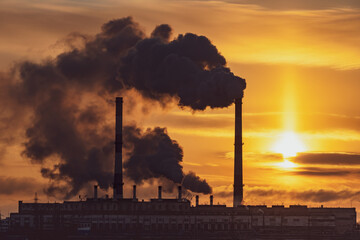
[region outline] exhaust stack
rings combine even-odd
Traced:
[[[199,204],[199,195],[196,195],[196,206],[200,205]]]
[[[213,206],[213,195],[210,195],[210,206]]]
[[[133,201],[136,201],[137,197],[136,199],[136,185],[133,185]]]
[[[98,199],[98,186],[96,185],[94,185],[94,198],[93,196],[94,200],[96,200]]]
[[[243,200],[243,155],[242,144],[243,146],[242,137],[242,98],[239,98],[235,99],[235,138],[234,161],[234,179],[233,206],[236,207],[242,204]]]
[[[114,200],[122,199],[123,197],[123,183],[122,162],[122,129],[123,125],[122,124],[123,118],[122,114],[123,110],[123,98],[121,97],[117,97],[116,100],[116,111],[115,142],[115,163],[114,180],[113,191],[114,197],[113,195]]]
[[[178,200],[181,201],[182,199],[182,187],[180,186],[178,186]]]
[[[161,200],[162,198],[162,186],[159,186],[158,189],[158,199]]]

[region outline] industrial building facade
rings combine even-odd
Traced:
[[[19,202],[19,212],[11,214],[9,232],[30,235],[35,232],[54,233],[62,234],[64,238],[68,236],[79,236],[83,235],[100,236],[109,235],[121,237],[140,235],[149,236],[174,236],[187,238],[210,235],[215,236],[220,239],[255,239],[264,234],[268,236],[285,235],[292,239],[291,236],[308,236],[313,238],[328,239],[326,237],[334,237],[329,239],[350,239],[356,227],[356,215],[355,208],[309,208],[305,206],[296,205],[287,207],[281,206],[249,206],[227,207],[223,205],[199,205],[191,206],[191,202],[185,198],[168,199],[156,198],[149,201],[139,201],[135,198],[117,200],[93,197],[83,201],[66,201],[62,203],[27,203]]]

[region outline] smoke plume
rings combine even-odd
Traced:
[[[168,97],[174,97],[179,99],[179,106],[189,107],[195,110],[203,110],[207,107],[216,108],[226,107],[232,104],[235,98],[242,98],[245,86],[245,80],[234,75],[229,68],[225,67],[226,62],[224,58],[206,37],[188,33],[180,36],[170,42],[164,42],[164,39],[158,38],[151,38],[142,40],[133,48],[129,52],[124,58],[119,73],[125,84],[123,85],[135,88],[145,97],[162,102]]]
[[[145,132],[135,126],[126,126],[123,131],[124,135],[124,145],[127,152],[127,156],[128,160],[124,163],[124,168],[126,176],[138,184],[142,184],[146,180],[156,178],[160,180],[164,178],[169,180],[177,184],[183,183],[183,186],[190,191],[202,193],[206,194],[211,193],[212,189],[205,180],[202,180],[192,172],[185,174],[181,164],[183,157],[183,150],[176,141],[171,139],[167,133],[166,128],[161,128],[157,127],[153,129],[147,128]]]
[[[104,189],[109,188],[112,183],[114,128],[106,119],[106,113],[114,109],[113,100],[116,96],[125,95],[128,90],[137,90],[145,99],[155,101],[165,106],[169,99],[178,101],[179,107],[189,107],[194,110],[203,110],[207,107],[213,108],[226,107],[232,104],[235,98],[242,97],[245,86],[245,80],[234,75],[226,65],[226,60],[206,37],[189,33],[178,36],[171,40],[171,27],[165,24],[157,26],[149,38],[131,17],[108,21],[102,27],[100,32],[93,37],[77,33],[70,34],[65,41],[69,49],[52,59],[39,63],[28,61],[20,62],[7,74],[1,75],[1,107],[8,117],[1,119],[0,129],[2,136],[0,140],[5,139],[20,128],[25,128],[23,156],[27,157],[31,162],[42,166],[41,175],[50,180],[50,185],[46,192],[50,195],[61,194],[66,197],[74,196],[91,182],[96,182]],[[133,149],[128,153],[129,160],[125,164],[125,175],[137,182],[141,182],[147,179],[163,177],[177,183],[183,182],[188,189],[205,193],[212,192],[205,180],[199,179],[194,173],[184,174],[181,165],[183,153],[179,145],[168,137],[164,128],[157,128],[143,132],[137,128],[129,126],[125,130],[127,144]],[[12,126],[11,131],[5,126]],[[141,170],[136,164],[141,163]]]

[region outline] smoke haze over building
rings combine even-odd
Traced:
[[[165,24],[157,26],[149,38],[131,17],[105,22],[100,33],[90,36],[74,33],[68,36],[67,43],[70,50],[63,52],[53,59],[48,59],[40,63],[28,61],[16,63],[12,70],[2,77],[3,90],[2,95],[2,107],[9,117],[1,119],[1,131],[4,141],[15,131],[26,127],[23,155],[34,163],[42,166],[41,175],[51,181],[45,193],[54,196],[72,197],[90,183],[97,182],[101,188],[106,189],[112,185],[113,149],[113,126],[105,119],[106,111],[113,108],[112,100],[115,96],[126,95],[128,90],[137,90],[144,99],[158,102],[167,107],[167,100],[178,101],[179,107],[188,107],[194,110],[203,110],[207,107],[214,108],[226,107],[232,104],[235,97],[242,97],[245,86],[245,80],[234,75],[226,65],[225,59],[206,37],[188,33],[171,40],[171,27]],[[194,192],[211,193],[211,187],[194,173],[184,174],[181,164],[183,153],[179,144],[168,136],[165,129],[157,127],[143,133],[137,127],[129,126],[124,129],[125,143],[128,147],[128,160],[125,160],[125,175],[137,183],[153,178],[165,178],[179,185],[184,180],[184,187]],[[142,163],[142,169],[136,168],[137,163]],[[140,154],[139,148],[149,150]],[[163,162],[169,167],[161,169]],[[80,43],[81,47],[75,47],[76,43]],[[24,118],[24,121],[12,120]]]

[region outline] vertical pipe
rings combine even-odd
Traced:
[[[199,197],[200,196],[196,195],[196,206],[200,205],[199,204]]]
[[[234,187],[233,206],[236,207],[242,204],[243,200],[243,155],[242,144],[243,146],[242,139],[242,98],[239,98],[235,99],[235,136],[234,169]]]
[[[115,161],[114,182],[114,199],[122,199],[123,197],[123,192],[122,159],[122,124],[123,118],[122,114],[123,110],[123,98],[121,97],[117,97],[116,100],[116,116],[115,137]]]
[[[134,200],[138,199],[136,197],[136,185],[133,185],[133,200]]]
[[[93,196],[94,200],[97,200],[98,196],[98,186],[96,185],[94,185],[94,198]]]
[[[181,200],[182,198],[182,187],[180,186],[178,186],[178,200]]]
[[[162,198],[162,186],[159,186],[158,189],[158,199],[161,200]]]
[[[213,206],[213,195],[210,195],[210,206]]]

